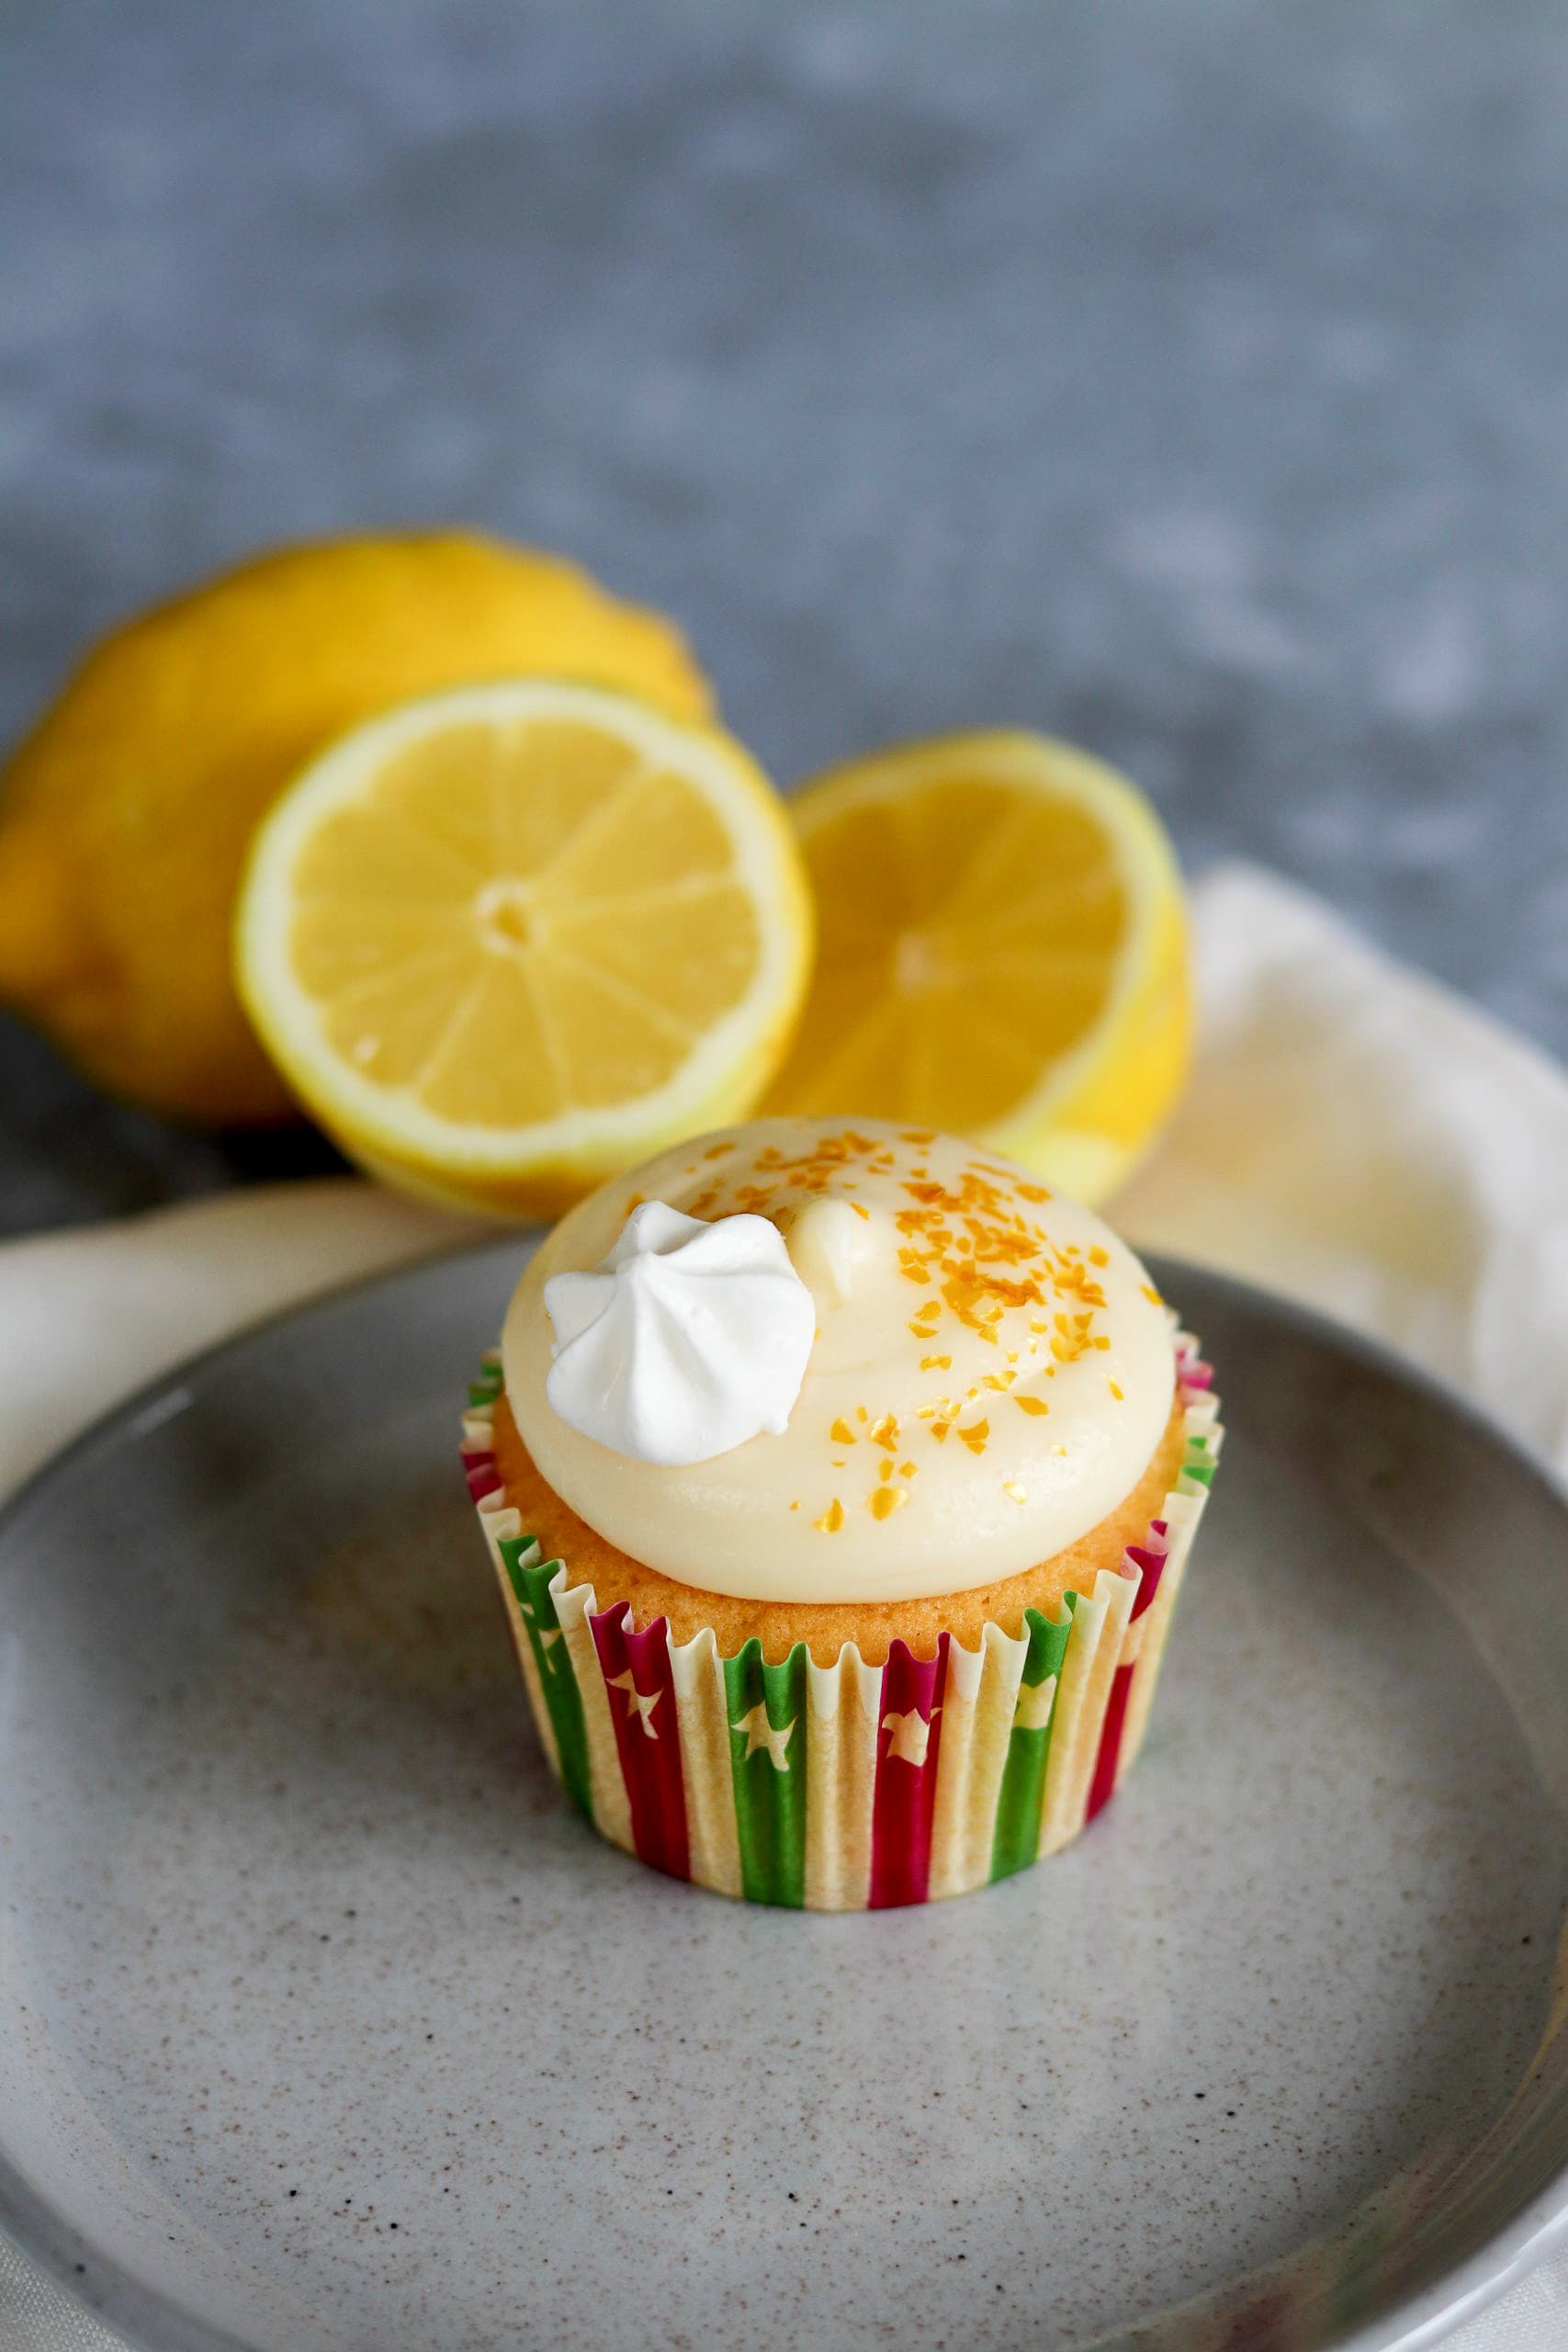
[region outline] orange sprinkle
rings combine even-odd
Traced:
[[[892,1457],[887,1457],[879,1464],[879,1477],[884,1483],[892,1478],[896,1465]]]
[[[1111,1395],[1118,1401],[1124,1401],[1124,1391],[1113,1379],[1108,1382]]]
[[[931,1435],[938,1443],[944,1442],[952,1425],[948,1419],[935,1419],[931,1425]]]
[[[944,1369],[951,1368],[952,1359],[951,1354],[932,1354],[921,1358],[919,1369],[924,1370],[936,1368]]]
[[[870,1221],[870,1211],[862,1204],[856,1201],[851,1201],[849,1204],[854,1212],[866,1221]]]
[[[908,1487],[882,1486],[873,1491],[868,1499],[873,1515],[880,1521],[908,1503],[909,1495]]]
[[[720,1142],[710,1148],[703,1154],[703,1159],[707,1161],[712,1161],[725,1157],[734,1147],[728,1143]]]
[[[1050,1409],[1047,1401],[1035,1396],[1021,1395],[1015,1396],[1013,1400],[1019,1408],[1033,1418],[1046,1415]]]
[[[1004,1483],[1003,1490],[1014,1502],[1022,1505],[1027,1499],[1027,1488],[1018,1481],[1009,1481]]]
[[[1110,1255],[1101,1246],[1094,1245],[1088,1253],[1089,1262],[1098,1267],[1104,1268],[1110,1264]]]
[[[988,1420],[983,1419],[968,1427],[958,1429],[957,1433],[963,1442],[976,1455],[984,1452],[989,1434]]]
[[[911,1479],[918,1475],[918,1465],[911,1461],[907,1461],[899,1465],[899,1476],[908,1479]]]
[[[840,1530],[844,1522],[844,1512],[842,1503],[835,1498],[829,1504],[826,1512],[812,1523],[818,1532],[835,1532]]]
[[[1035,1205],[1048,1201],[1053,1197],[1049,1189],[1042,1185],[1021,1182],[1016,1187],[1019,1196]]]
[[[832,1441],[841,1445],[852,1445],[856,1442],[855,1434],[841,1415],[834,1420],[830,1427],[829,1435]]]
[[[789,1506],[790,1511],[797,1511],[800,1508],[800,1504],[797,1498],[790,1502]]]
[[[1162,1296],[1155,1287],[1145,1283],[1140,1285],[1143,1295],[1152,1304],[1157,1306],[1164,1305]]]
[[[867,1408],[860,1405],[856,1409],[856,1419],[863,1425],[868,1419]]]
[[[896,1417],[890,1413],[886,1415],[870,1432],[870,1442],[884,1449],[897,1447],[898,1437],[898,1424]]]

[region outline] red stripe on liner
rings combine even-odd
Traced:
[[[477,1502],[500,1490],[504,1483],[497,1470],[492,1457],[486,1457],[481,1460],[469,1462],[465,1468],[466,1480],[472,1499]]]
[[[680,1880],[690,1876],[683,1786],[677,1714],[665,1620],[660,1618],[640,1634],[630,1630],[629,1604],[624,1601],[589,1622],[605,1685],[629,1806],[633,1841],[639,1859]]]
[[[1111,1795],[1116,1785],[1123,1730],[1136,1661],[1116,1668],[1107,1705],[1086,1808],[1086,1821],[1092,1820]],[[1130,1566],[1140,1574],[1140,1587],[1130,1612],[1129,1624],[1140,1618],[1154,1600],[1169,1552],[1168,1522],[1157,1521],[1151,1523],[1149,1544],[1129,1548],[1124,1556]]]
[[[894,1641],[882,1677],[874,1803],[870,1907],[891,1907],[925,1901],[928,1897],[931,1838],[949,1636],[942,1633],[935,1659],[917,1660],[902,1641]]]
[[[1156,1596],[1169,1550],[1168,1523],[1163,1521],[1151,1521],[1148,1543],[1145,1545],[1128,1548],[1125,1557],[1141,1572],[1140,1589],[1132,1607],[1129,1622],[1135,1622],[1148,1608]]]
[[[1119,1666],[1114,1673],[1102,1725],[1101,1735],[1086,1808],[1086,1822],[1094,1818],[1114,1791],[1123,1726],[1134,1674],[1133,1665]]]

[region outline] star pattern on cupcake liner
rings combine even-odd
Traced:
[[[765,1706],[759,1702],[739,1719],[731,1722],[729,1728],[733,1735],[745,1736],[747,1743],[741,1761],[765,1750],[775,1771],[782,1773],[789,1770],[786,1752],[790,1737],[795,1727],[795,1720],[776,1729],[769,1721]]]
[[[660,1733],[650,1719],[664,1694],[662,1688],[646,1695],[637,1690],[632,1671],[628,1669],[609,1679],[608,1687],[624,1692],[627,1701],[627,1719],[629,1723],[634,1709],[640,1721],[643,1733],[649,1740],[657,1740]]]

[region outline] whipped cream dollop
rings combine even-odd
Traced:
[[[546,1394],[550,1409],[569,1427],[624,1457],[649,1464],[692,1465],[719,1455],[764,1432],[782,1433],[796,1400],[816,1332],[816,1306],[810,1291],[795,1272],[778,1227],[758,1215],[739,1213],[707,1221],[651,1199],[634,1208],[612,1250],[591,1271],[557,1272],[544,1283],[543,1298],[555,1335]]]
[[[1176,1384],[1172,1319],[1134,1254],[1096,1216],[998,1155],[953,1137],[868,1121],[764,1119],[679,1147],[594,1193],[559,1222],[524,1274],[502,1331],[505,1390],[523,1438],[544,1477],[582,1520],[617,1548],[691,1586],[753,1599],[806,1601],[912,1599],[1001,1581],[1068,1546],[1124,1500],[1145,1472],[1168,1422]]]

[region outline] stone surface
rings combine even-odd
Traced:
[[[1324,890],[1377,934],[1561,1050],[1568,1044],[1568,573],[1567,16],[1550,0],[1496,7],[1332,0],[1295,12],[1233,0],[1117,0],[1117,6],[720,6],[666,0],[223,9],[67,1],[8,11],[0,42],[0,466],[6,508],[0,583],[0,733],[18,731],[92,634],[138,604],[273,537],[455,516],[574,551],[626,591],[669,604],[691,628],[735,723],[782,780],[889,737],[1002,718],[1054,728],[1122,763],[1155,792],[1190,865],[1244,850]],[[17,1029],[0,1023],[0,1228],[90,1216],[322,1157],[309,1141],[227,1148],[108,1111]]]

